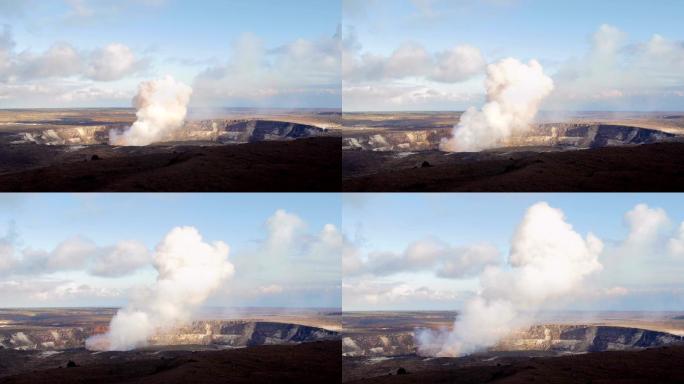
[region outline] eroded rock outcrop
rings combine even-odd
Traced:
[[[676,343],[684,342],[683,337],[668,333],[636,328],[609,326],[585,325],[557,325],[552,324],[531,326],[528,330],[515,333],[501,341],[489,350],[494,352],[509,351],[549,351],[561,353],[574,353],[595,352],[617,350],[631,350],[655,347]],[[343,355],[352,357],[357,356],[373,357],[406,355],[416,353],[416,347],[413,333],[402,332],[389,334],[364,334],[347,336],[343,338]]]
[[[272,140],[285,140],[326,135],[329,130],[312,125],[302,124],[283,121],[259,120],[236,120],[215,119],[207,120],[187,121],[181,129],[172,132],[162,141],[167,142],[192,141],[215,142],[224,144],[235,143],[242,143]],[[34,143],[44,145],[80,145],[107,144],[109,140],[109,131],[113,129],[119,130],[126,127],[119,125],[93,125],[91,126],[67,127],[58,127],[46,129],[34,129],[30,131],[18,133],[12,139],[12,143]]]
[[[337,332],[315,327],[294,324],[254,321],[220,321],[197,321],[185,326],[158,334],[149,340],[149,345],[210,345],[232,347],[243,347],[261,345],[284,344],[292,344],[337,338]],[[0,347],[24,350],[60,350],[84,347],[86,338],[106,331],[105,327],[41,327],[18,330],[6,328],[0,330]]]
[[[525,133],[514,135],[499,147],[533,147],[537,146],[580,149],[601,147],[646,144],[665,141],[676,136],[672,134],[652,129],[620,125],[576,123],[542,124],[533,127]],[[343,150],[401,151],[413,151],[434,150],[438,149],[441,139],[450,137],[451,129],[442,128],[440,129],[413,130],[379,130],[375,132],[347,133],[343,139]]]

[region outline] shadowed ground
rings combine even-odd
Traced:
[[[389,153],[366,151],[343,151],[343,191],[354,191],[494,191],[585,192],[600,191],[604,192],[653,191],[684,191],[684,143],[658,143],[637,146],[613,147],[555,152],[513,151],[500,150],[480,153],[459,153],[446,155],[438,151],[426,151],[403,157],[397,157]]]
[[[559,357],[522,358],[510,364],[494,364],[486,366],[455,368],[443,368],[443,359],[433,360],[435,364],[413,364],[405,359],[397,363],[390,375],[352,381],[347,383],[372,383],[376,384],[387,383],[497,383],[505,384],[534,383],[568,384],[573,383],[622,383],[626,384],[669,383],[684,383],[684,372],[680,363],[684,360],[684,346],[671,346],[661,348],[627,352],[619,351],[592,353]],[[397,375],[399,368],[404,368],[407,374]],[[424,358],[415,357],[416,363]],[[416,370],[417,365],[422,368]]]
[[[205,191],[223,192],[234,191],[258,192],[277,191],[339,191],[341,187],[341,139],[337,137],[319,137],[289,141],[268,141],[236,145],[212,146],[183,145],[169,146],[156,146],[118,149],[104,145],[87,147],[73,154],[66,154],[56,160],[41,158],[49,155],[50,147],[34,145],[9,145],[6,151],[0,151],[0,169],[14,168],[19,165],[2,166],[9,162],[16,162],[23,158],[27,164],[45,163],[49,165],[0,174],[0,191],[110,191],[114,192],[153,191],[178,192]],[[42,153],[25,153],[31,148]]]
[[[81,350],[82,360],[72,353],[67,356],[78,366],[68,368],[66,359],[60,367],[48,367],[1,378],[0,383],[96,383],[100,384],[115,383],[316,383],[338,383],[341,379],[341,343],[337,341],[323,341],[290,346],[260,346],[234,350],[193,352],[187,351],[173,351],[154,354],[135,351],[124,353],[105,352],[103,357],[93,357],[91,352]],[[1,351],[2,364],[8,364],[7,354],[21,351]],[[95,359],[91,362],[83,363],[87,359]]]

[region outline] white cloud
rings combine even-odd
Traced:
[[[476,88],[466,82],[475,80],[484,73],[485,63],[484,57],[479,49],[467,44],[456,45],[447,49],[431,52],[418,42],[405,42],[386,55],[365,51],[357,38],[353,28],[347,28],[342,41],[342,74],[343,82],[342,91],[345,110],[430,109],[451,109],[454,105],[473,99],[482,100],[482,94],[470,91]]]
[[[2,305],[6,306],[49,305],[80,305],[95,302],[103,303],[108,300],[117,300],[122,296],[122,292],[117,288],[94,287],[88,284],[80,284],[74,281],[60,280],[47,280],[35,278],[13,279],[0,281],[0,291],[2,294]]]
[[[94,275],[110,277],[123,276],[146,266],[151,265],[151,255],[147,247],[142,243],[135,241],[122,241],[112,247],[107,247],[101,251],[97,252],[97,256],[93,259],[90,271]]]
[[[352,242],[345,236],[343,237],[342,258],[342,272],[343,276],[349,276],[354,275],[360,272],[363,267],[363,261],[361,258],[361,251],[357,245]]]
[[[11,242],[0,241],[0,271],[5,275],[14,275],[33,276],[56,273],[62,271],[85,271],[95,276],[110,277],[118,277],[126,275],[151,264],[150,254],[146,246],[138,241],[122,241],[112,246],[99,246],[89,239],[77,235],[61,242],[53,249],[49,251],[27,247],[21,251],[21,257],[15,254],[15,247]]]
[[[61,242],[52,251],[47,251],[40,249],[27,248],[22,251],[23,257],[17,265],[17,270],[12,272],[34,274],[51,273],[57,271],[76,270],[85,268],[88,258],[97,251],[97,246],[91,241],[83,237],[75,236]]]
[[[400,282],[384,282],[374,281],[370,279],[345,279],[342,286],[343,304],[343,308],[348,309],[359,308],[370,309],[382,304],[382,308],[399,308],[406,305],[415,309],[416,305],[433,305],[439,303],[453,305],[458,301],[463,299],[468,293],[459,293],[449,290],[438,290],[423,286],[416,287],[406,283]]]
[[[77,50],[74,46],[66,42],[56,42],[46,50],[42,52],[34,52],[27,50],[16,52],[15,46],[10,27],[5,25],[0,40],[0,81],[12,83],[19,81],[29,81],[50,78],[67,78],[71,77],[103,81],[111,81],[120,79],[143,70],[147,64],[146,60],[137,59],[129,47],[119,43],[112,43],[102,48],[98,48],[89,52]]]
[[[242,101],[263,102],[269,99],[280,98],[284,101],[296,102],[324,97],[330,100],[339,99],[340,75],[340,42],[339,32],[332,36],[311,40],[301,38],[279,47],[269,49],[261,39],[255,35],[247,33],[240,36],[232,45],[229,61],[209,67],[196,76],[193,85],[195,92],[194,100],[209,102],[238,102]]]
[[[421,78],[426,81],[432,81],[448,83],[455,83],[467,80],[483,73],[485,65],[485,61],[479,49],[468,44],[458,45],[446,50],[430,53],[421,44],[414,42],[405,42],[398,47],[388,57],[363,51],[352,30],[348,33],[343,42],[343,74],[344,82],[352,84],[356,83],[403,79],[410,77]]]
[[[658,98],[663,99],[671,97],[671,93],[681,91],[684,83],[684,42],[672,40],[655,33],[647,42],[628,43],[628,36],[615,26],[605,24],[600,26],[592,36],[589,52],[583,58],[567,60],[553,77],[558,86],[552,97],[550,108],[560,105],[566,108],[579,108],[590,105],[595,99],[611,103],[610,105],[636,107],[636,100],[641,104],[648,99]]]
[[[304,296],[316,298],[332,297],[331,290],[339,290],[341,275],[341,259],[343,243],[343,237],[336,226],[330,223],[324,224],[320,230],[311,230],[308,222],[295,213],[278,208],[264,223],[265,232],[263,238],[256,240],[256,246],[244,249],[236,250],[233,259],[236,269],[241,272],[236,275],[230,288],[230,295],[237,300],[271,300],[278,292],[280,288],[289,294],[287,299],[298,303]]]
[[[638,204],[631,210],[626,213],[624,218],[629,228],[629,233],[625,243],[625,247],[643,247],[651,244],[658,239],[662,232],[670,226],[670,221],[664,209],[660,208],[652,208],[645,204]]]
[[[415,272],[431,270],[439,277],[450,278],[462,278],[474,276],[481,272],[487,265],[494,265],[500,262],[500,255],[496,247],[488,244],[478,244],[460,247],[456,247],[434,238],[429,238],[413,242],[401,253],[387,252],[370,252],[365,258],[361,257],[359,250],[350,245],[346,249],[343,261],[345,268],[345,275],[372,274],[378,276],[385,276],[405,272]]]
[[[147,65],[145,61],[137,59],[131,49],[125,45],[118,43],[112,43],[91,53],[90,59],[86,73],[89,78],[99,81],[108,81],[117,80],[137,72]]]
[[[351,111],[388,110],[386,109],[407,110],[411,109],[418,110],[441,109],[445,110],[452,109],[454,105],[461,104],[481,103],[484,99],[482,95],[464,90],[444,90],[429,86],[418,85],[371,83],[361,83],[355,85],[345,84],[343,88],[344,110]]]
[[[44,51],[33,51],[28,49],[17,51],[10,26],[5,25],[0,36],[0,99],[5,107],[48,104],[53,107],[57,101],[64,105],[91,105],[120,103],[131,98],[132,92],[122,91],[110,83],[124,79],[141,73],[147,69],[149,63],[147,59],[137,57],[128,46],[118,43],[113,43],[91,50],[80,50],[66,42],[56,42]],[[104,88],[97,84],[109,82]]]
[[[15,257],[15,247],[12,241],[8,237],[0,238],[0,274],[4,274],[5,272],[10,270],[15,267],[17,261]]]
[[[267,219],[266,224],[268,235],[266,242],[266,247],[272,252],[278,253],[291,248],[296,238],[306,229],[306,225],[300,217],[294,214],[289,213],[282,209],[278,209],[272,216]]]
[[[279,285],[275,284],[270,284],[272,285],[262,286],[258,288],[258,291],[262,294],[268,295],[279,294],[283,292],[283,287]]]

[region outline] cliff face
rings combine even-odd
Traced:
[[[187,121],[184,126],[165,137],[163,141],[205,141],[223,143],[243,143],[270,140],[285,140],[326,135],[329,130],[311,125],[301,124],[282,121],[258,120],[229,120],[215,119],[211,120]],[[73,127],[72,126],[46,129],[36,129],[26,132],[22,132],[15,135],[12,143],[33,143],[45,145],[78,145],[107,144],[109,139],[109,130],[114,129],[126,129],[125,125],[118,124],[113,126],[100,125]]]
[[[548,350],[562,352],[596,352],[614,350],[626,350],[656,347],[682,341],[682,337],[663,332],[653,331],[635,328],[607,326],[563,325],[540,325],[531,327],[528,331],[515,334],[499,343],[493,350],[501,351],[522,350]]]
[[[517,332],[501,341],[489,350],[494,352],[511,351],[545,351],[577,353],[619,350],[633,350],[660,346],[684,341],[683,337],[667,333],[634,328],[606,326],[576,325],[535,325],[525,331]],[[405,355],[416,353],[415,341],[412,333],[391,333],[393,334],[357,335],[343,337],[343,356],[363,356],[372,357]]]
[[[441,138],[448,138],[452,129],[432,129],[428,130],[402,131],[389,131],[373,134],[360,134],[343,137],[343,149],[348,150],[360,149],[364,150],[385,151],[416,151],[438,149]]]
[[[293,324],[266,322],[233,321],[197,321],[185,326],[160,333],[149,340],[150,345],[212,345],[234,347],[241,347],[262,345],[291,344],[321,340],[336,339],[338,333],[319,328]],[[91,327],[39,327],[41,328],[9,329],[0,328],[0,346],[4,348],[26,350],[59,350],[84,347],[86,339],[95,334],[106,332],[106,329]]]
[[[599,124],[540,124],[524,134],[512,137],[506,144],[512,146],[550,146],[584,148],[592,148],[610,146],[645,144],[663,141],[675,135],[651,129],[619,125]]]
[[[154,345],[186,345],[190,344],[201,345],[218,345],[234,347],[281,344],[293,344],[304,342],[328,339],[334,339],[338,333],[319,328],[300,325],[269,322],[219,321],[202,321],[193,323],[175,330],[157,335],[149,341]]]
[[[651,129],[619,125],[601,124],[560,124],[542,124],[534,126],[524,133],[517,134],[499,146],[504,147],[548,146],[563,148],[587,148],[654,143],[672,138],[673,134]],[[370,133],[349,134],[343,138],[343,149],[350,150],[357,149],[379,151],[411,151],[434,150],[438,149],[441,139],[449,137],[451,133],[451,128],[439,128],[441,129],[386,131]]]

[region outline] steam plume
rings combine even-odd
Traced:
[[[204,242],[199,232],[193,227],[176,227],[170,231],[156,248],[154,258],[154,265],[158,272],[157,282],[150,288],[141,292],[125,307],[119,310],[110,323],[110,327],[107,333],[91,337],[86,340],[86,348],[93,350],[128,350],[145,345],[149,337],[161,330],[171,328],[189,320],[192,314],[225,280],[233,275],[234,267],[228,260],[229,246],[222,242],[209,243]]]
[[[528,209],[512,240],[508,263],[510,268],[487,267],[480,278],[481,292],[474,298],[467,302],[456,320],[452,331],[422,331],[417,333],[419,352],[424,355],[457,356],[470,353],[491,346],[514,330],[529,324],[527,316],[541,309],[549,300],[572,293],[578,288],[586,276],[603,268],[597,259],[603,248],[602,242],[590,233],[584,239],[566,222],[562,211],[551,207],[546,202],[539,202]]]
[[[452,152],[463,151],[477,151],[494,147],[509,138],[513,133],[526,130],[536,115],[541,102],[553,89],[553,80],[544,74],[542,66],[535,60],[531,60],[527,65],[513,58],[507,58],[487,67],[488,76],[486,82],[487,96],[488,101],[480,111],[471,106],[461,117],[458,124],[454,128],[450,139],[443,139],[439,146],[441,150]]]
[[[120,145],[141,146],[150,144],[161,139],[168,133],[179,128],[183,125],[187,112],[187,107],[192,91],[190,87],[175,80],[170,75],[160,79],[142,82],[139,86],[137,95],[133,98],[133,105],[137,110],[136,114],[137,119],[132,126],[123,131],[110,131],[109,141],[111,145]]]

